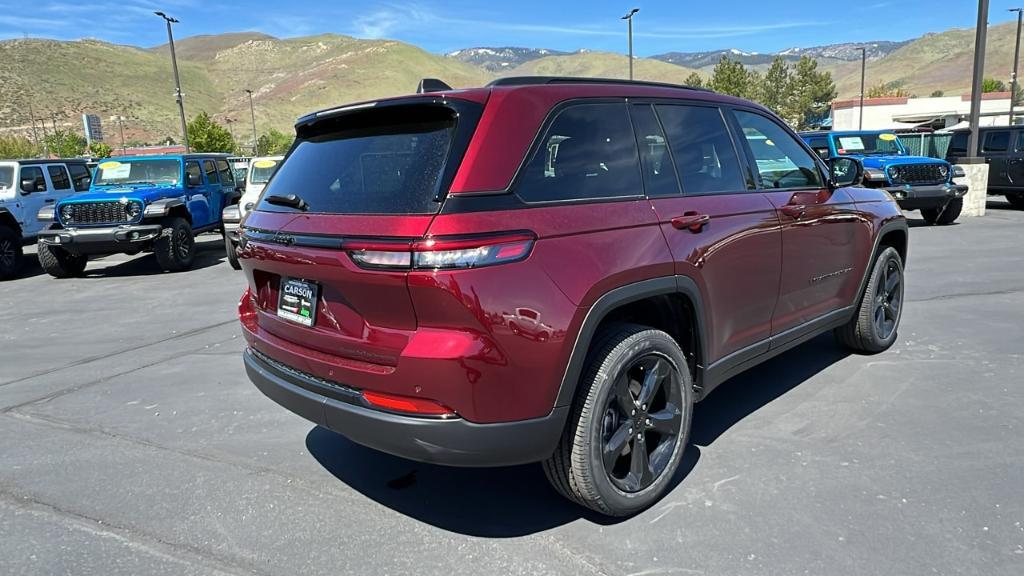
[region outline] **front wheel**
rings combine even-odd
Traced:
[[[229,264],[234,270],[242,270],[237,255],[237,245],[232,241],[230,237],[225,234],[224,240],[226,256]]]
[[[571,500],[609,516],[626,516],[641,511],[660,499],[669,488],[688,442],[694,396],[690,374],[682,351],[673,338],[665,332],[638,325],[620,324],[609,327],[596,338],[597,345],[590,353],[568,423],[554,454],[543,463],[546,476],[559,493]]]
[[[888,349],[895,341],[902,312],[904,289],[902,260],[897,250],[887,246],[876,259],[868,282],[856,313],[849,323],[834,330],[838,340],[849,348],[862,353],[874,354]]]
[[[178,217],[173,217],[166,221],[158,239],[154,242],[154,251],[160,267],[164,270],[173,272],[186,270],[191,267],[194,256],[194,238],[191,227],[185,219]]]
[[[81,276],[85,270],[88,260],[87,255],[70,253],[63,248],[42,243],[38,243],[38,256],[40,264],[45,271],[54,278],[69,278]]]
[[[21,269],[23,260],[22,240],[20,235],[14,230],[6,226],[0,225],[0,280],[5,280],[15,277]]]
[[[928,209],[922,209],[921,214],[927,224],[932,225],[946,225],[951,224],[961,215],[963,204],[963,198],[958,198],[949,201],[946,205],[940,208]]]

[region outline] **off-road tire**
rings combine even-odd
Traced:
[[[224,241],[226,257],[228,262],[232,269],[237,270],[241,270],[241,266],[238,259],[237,252],[237,247],[233,241],[225,234]]]
[[[903,301],[903,263],[898,251],[892,247],[886,247],[873,262],[871,273],[854,316],[847,324],[835,329],[834,334],[840,343],[857,352],[869,354],[879,353],[887,349],[894,343],[898,333],[898,326],[902,315]],[[884,282],[886,270],[892,264],[899,273],[898,298],[898,308],[895,312],[895,324],[888,335],[881,333],[876,323],[880,293],[880,283]]]
[[[74,254],[61,247],[47,244],[39,243],[37,247],[39,261],[42,268],[50,275],[55,278],[71,278],[81,276],[85,271],[88,261],[88,256],[83,254]]]
[[[634,324],[614,324],[603,330],[595,337],[582,374],[573,405],[560,441],[552,456],[542,464],[545,474],[557,492],[570,500],[609,516],[626,516],[637,513],[655,503],[669,488],[688,444],[694,394],[691,378],[684,355],[673,338],[665,332]],[[617,377],[633,363],[652,354],[665,359],[677,373],[681,404],[678,408],[682,418],[678,433],[674,438],[667,464],[650,485],[637,492],[624,492],[615,486],[606,471],[601,455],[604,443],[602,421]]]
[[[949,225],[956,221],[962,212],[963,202],[963,198],[958,198],[949,201],[944,207],[932,209],[922,209],[921,214],[927,224],[932,225]]]
[[[183,217],[171,217],[164,221],[160,235],[154,243],[154,250],[158,263],[163,270],[174,272],[186,270],[191,268],[194,258],[195,241],[191,226]]]
[[[1012,208],[1019,210],[1024,210],[1024,194],[1009,194],[1005,196]]]
[[[8,226],[0,225],[0,280],[5,280],[13,278],[21,271],[24,256],[22,245],[22,239],[19,233],[15,230]]]

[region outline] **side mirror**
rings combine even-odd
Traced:
[[[36,180],[31,178],[26,178],[21,180],[20,185],[21,191],[26,194],[30,194],[39,191],[40,189]]]
[[[225,223],[238,223],[241,219],[241,215],[239,207],[237,204],[232,204],[224,208],[222,212],[222,221]]]
[[[854,158],[844,157],[834,157],[827,160],[830,171],[830,185],[834,188],[856,186],[862,184],[864,173],[864,168],[862,163],[858,160]]]
[[[198,187],[202,185],[202,180],[201,175],[192,173],[187,174],[187,183],[188,187]]]

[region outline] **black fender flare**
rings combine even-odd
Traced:
[[[7,226],[13,228],[20,236],[22,233],[22,229],[21,224],[10,210],[5,207],[0,206],[0,226]]]
[[[187,206],[184,200],[178,197],[157,200],[149,204],[145,207],[144,214],[144,218],[160,218],[169,214],[172,209],[181,207],[187,210]]]
[[[600,297],[588,310],[574,343],[559,389],[554,408],[568,406],[572,404],[587,355],[598,327],[608,313],[623,305],[657,295],[681,294],[689,298],[694,308],[697,323],[696,330],[698,338],[697,355],[697,367],[698,380],[705,362],[703,355],[706,349],[706,321],[704,317],[705,311],[700,290],[694,280],[686,276],[677,275],[649,279],[629,284],[610,290]]]

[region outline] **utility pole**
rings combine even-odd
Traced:
[[[976,158],[979,153],[979,146],[980,134],[979,130],[985,55],[987,40],[987,25],[989,10],[989,0],[978,0],[978,16],[976,28],[976,33],[973,76],[972,83],[970,122],[970,132],[968,148],[968,158]]]
[[[628,33],[629,79],[632,81],[634,77],[633,69],[634,65],[633,46],[633,33],[632,20],[634,15],[639,12],[639,8],[633,8],[624,16],[620,19],[627,20],[628,26]]]
[[[30,115],[30,120],[31,126],[30,130],[32,135],[32,139],[37,143],[41,142],[40,141],[36,129],[36,122],[32,105],[31,98],[28,102],[28,107]]]
[[[258,140],[254,110],[253,98],[251,89],[246,89],[245,91],[248,95],[249,99],[251,116],[252,121],[253,139],[253,152],[254,157],[259,155],[258,144]]]
[[[225,117],[224,121],[227,126],[230,135],[233,142],[235,142],[235,139],[232,127],[233,119],[229,117]]]
[[[1008,10],[1011,12],[1016,12],[1018,16],[1016,41],[1011,82],[1010,110],[1009,117],[1009,126],[1015,125],[1015,107],[1019,84],[1018,73],[1021,43],[1022,23],[1024,23],[1024,8],[1019,7]]]
[[[120,140],[122,151],[122,156],[126,156],[126,148],[124,136],[123,123],[124,117],[119,115],[113,118],[118,122],[120,135]]]
[[[176,58],[172,29],[172,24],[179,23],[179,20],[168,16],[164,13],[159,11],[153,13],[166,21],[166,26],[172,63],[173,72],[176,90],[175,95],[176,100],[179,111],[183,142],[186,154],[190,152],[187,130],[187,123],[183,103],[183,97],[181,89],[179,73]]]
[[[864,112],[865,92],[866,70],[866,47],[861,46],[860,49],[862,53],[862,67],[861,72],[860,95],[859,118],[859,125],[858,130],[863,130],[863,120]]]

